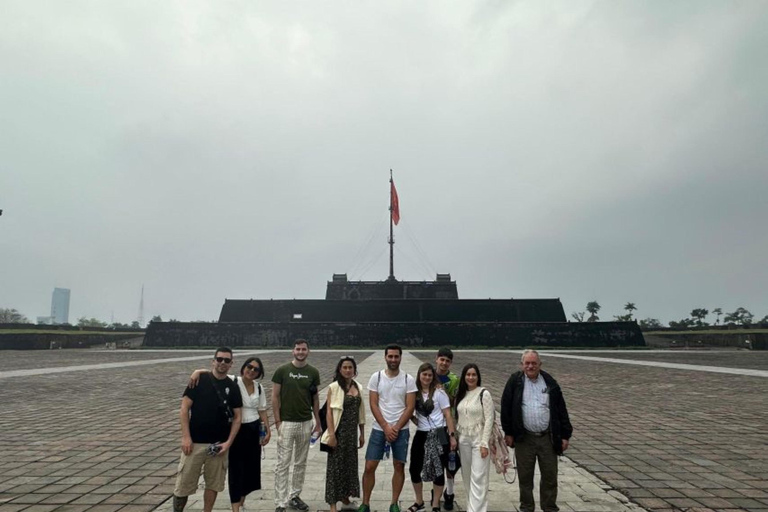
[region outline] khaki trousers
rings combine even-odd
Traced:
[[[523,439],[515,442],[515,453],[518,469],[520,500],[520,512],[535,512],[535,503],[533,495],[535,465],[538,460],[541,477],[539,484],[540,494],[540,508],[545,512],[558,512],[560,508],[556,505],[558,490],[557,476],[558,472],[558,457],[553,448],[550,435],[535,436],[527,432]]]

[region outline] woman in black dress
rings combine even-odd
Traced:
[[[362,387],[354,378],[357,374],[356,362],[351,356],[341,357],[336,369],[334,382],[330,384],[327,399],[327,429],[320,442],[330,448],[327,462],[325,499],[330,507],[330,512],[337,512],[336,502],[342,501],[342,510],[356,510],[358,505],[349,498],[360,496],[360,481],[358,471],[358,450],[365,445],[364,425],[365,421],[365,409],[361,392]]]

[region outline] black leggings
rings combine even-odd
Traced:
[[[428,431],[417,430],[412,443],[410,456],[411,460],[409,467],[409,471],[412,483],[422,483],[421,473],[424,463],[424,449]],[[444,445],[442,454],[440,458],[443,466],[443,471],[447,466],[447,462],[449,447]],[[433,482],[434,485],[441,487],[445,485],[444,471]]]

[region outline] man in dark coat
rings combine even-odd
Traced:
[[[571,425],[561,389],[556,380],[541,369],[540,355],[534,350],[525,350],[521,359],[521,370],[510,376],[503,393],[501,403],[501,422],[507,446],[515,448],[519,476],[520,512],[534,512],[533,484],[535,464],[537,460],[541,475],[540,486],[540,507],[545,512],[557,512],[557,486],[558,458],[568,448],[573,429]]]

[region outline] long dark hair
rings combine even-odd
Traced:
[[[336,368],[334,377],[334,381],[338,383],[341,388],[346,394],[349,390],[346,380],[341,373],[341,368],[344,362],[348,361],[352,363],[354,370],[354,377],[358,376],[357,375],[357,365],[354,357],[350,356],[343,356],[339,361]],[[353,377],[351,384],[357,388],[357,385]]]
[[[479,387],[481,384],[481,376],[479,368],[475,363],[470,363],[465,365],[462,372],[459,385],[454,404],[456,411],[456,416],[458,420],[458,406],[462,399],[463,400],[466,395],[468,388],[466,381],[466,375],[469,369],[474,369],[477,374],[477,386]]]
[[[264,375],[264,367],[262,362],[260,358],[256,357],[249,357],[248,360],[247,358],[241,367],[240,372],[241,377],[244,374],[246,367],[249,363],[256,362],[259,368],[259,374],[257,378],[259,380],[263,379]]]

